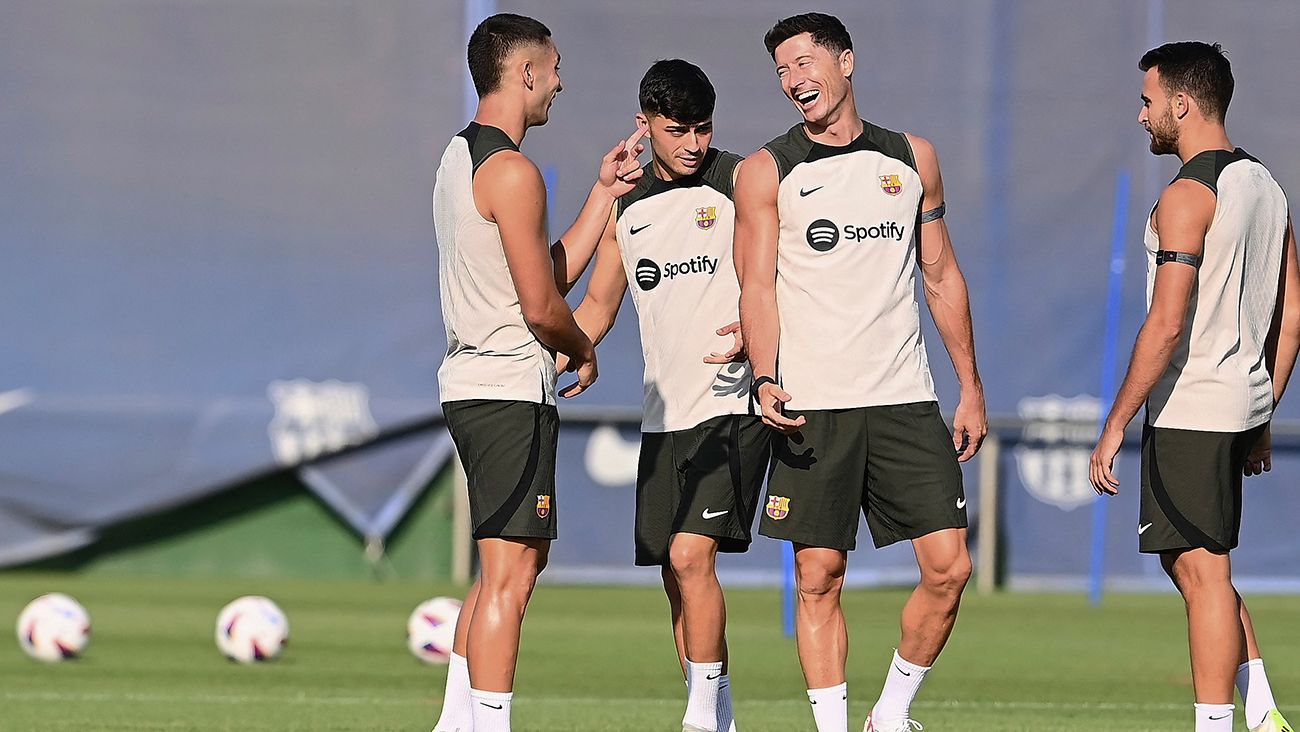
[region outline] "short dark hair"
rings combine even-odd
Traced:
[[[497,90],[500,86],[505,60],[515,50],[525,46],[546,44],[551,37],[551,32],[544,24],[530,17],[508,13],[499,13],[483,20],[472,33],[468,43],[468,66],[477,95],[481,98]]]
[[[1153,68],[1157,69],[1162,88],[1170,92],[1183,92],[1195,99],[1205,115],[1223,121],[1233,94],[1234,82],[1229,61],[1218,43],[1211,44],[1198,41],[1168,43],[1146,52],[1139,61],[1139,69],[1145,72]]]
[[[705,72],[697,66],[681,59],[669,59],[655,62],[644,75],[639,86],[640,107],[643,113],[663,116],[684,124],[696,124],[712,117],[716,100],[716,92]]]
[[[835,55],[852,49],[852,40],[846,28],[840,20],[834,16],[821,13],[811,12],[785,18],[777,22],[765,35],[764,42],[769,53],[774,59],[776,48],[788,39],[804,33],[810,33],[812,42],[825,48]]]

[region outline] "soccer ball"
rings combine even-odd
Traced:
[[[253,663],[268,660],[279,656],[288,639],[289,629],[287,618],[278,606],[268,598],[257,596],[243,596],[224,606],[217,619],[215,637],[218,649],[228,658],[243,663]]]
[[[50,593],[38,597],[30,602],[19,615],[16,626],[17,637],[21,648],[29,657],[48,662],[55,662],[77,657],[88,645],[90,638],[90,618],[85,608],[72,598],[60,593]]]
[[[418,605],[409,617],[407,630],[408,648],[418,659],[430,664],[447,664],[450,660],[457,621],[463,603],[459,600],[447,597],[435,597]]]

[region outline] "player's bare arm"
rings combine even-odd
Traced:
[[[578,375],[578,381],[560,392],[565,397],[577,396],[598,378],[594,347],[575,322],[571,310],[556,287],[550,253],[545,234],[546,191],[540,173],[534,164],[520,153],[504,152],[493,156],[485,162],[474,182],[475,201],[484,217],[497,224],[511,278],[516,290],[525,322],[543,344],[568,356]]]
[[[923,187],[919,230],[918,253],[927,305],[954,367],[960,387],[960,400],[953,419],[953,442],[960,461],[965,462],[975,455],[988,432],[984,393],[976,362],[972,323],[967,285],[954,253],[944,217],[944,191],[938,158],[932,144],[926,139],[908,134]]]
[[[1216,202],[1214,193],[1201,183],[1182,178],[1171,184],[1160,197],[1152,222],[1160,238],[1162,251],[1184,255],[1159,266],[1156,273],[1150,309],[1136,340],[1129,366],[1090,461],[1090,481],[1099,494],[1117,494],[1119,483],[1112,473],[1113,462],[1122,442],[1125,429],[1146,401],[1153,387],[1168,367],[1174,352],[1184,336],[1187,308],[1197,277],[1197,265],[1204,250],[1205,237],[1213,218]]]
[[[705,363],[720,364],[745,361],[748,357],[745,348],[743,335],[740,321],[738,320],[721,327],[716,330],[717,335],[724,337],[730,335],[734,338],[730,349],[720,352],[713,352],[703,358]],[[741,260],[737,258],[740,252],[733,252],[733,265],[738,278],[740,270],[743,265]],[[732,174],[733,191],[741,166],[737,165]]]
[[[583,299],[574,312],[575,320],[594,345],[598,345],[612,328],[623,300],[627,287],[626,273],[623,268],[615,230],[615,212],[611,210],[595,251],[595,260]],[[557,358],[557,371],[564,372],[570,363],[567,357],[562,355]]]
[[[764,423],[783,433],[793,433],[807,421],[801,416],[790,418],[784,414],[783,407],[791,398],[775,381],[780,328],[776,297],[777,244],[779,228],[777,201],[779,181],[776,162],[766,150],[760,150],[747,158],[740,166],[735,191],[736,216],[733,255],[737,265],[741,291],[740,302],[741,323],[755,381],[760,384],[757,393]]]
[[[1300,267],[1297,263],[1295,240],[1292,222],[1288,216],[1283,255],[1283,265],[1280,272],[1278,293],[1273,320],[1265,347],[1266,364],[1272,380],[1275,406],[1280,403],[1295,364],[1297,353],[1300,348]],[[1271,470],[1271,430],[1266,427],[1248,457],[1242,472],[1247,476],[1258,475]]]
[[[639,141],[646,131],[640,126],[628,139],[622,140],[602,158],[597,181],[593,186],[576,220],[551,249],[557,287],[562,295],[567,295],[589,264],[604,231],[615,201],[632,190],[643,173],[636,156],[645,150]]]

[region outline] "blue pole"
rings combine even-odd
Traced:
[[[1100,398],[1103,410],[1099,423],[1099,429],[1104,422],[1106,406],[1112,404],[1117,387],[1117,366],[1118,334],[1121,312],[1125,263],[1125,232],[1131,181],[1129,171],[1121,170],[1117,175],[1111,236],[1106,319],[1104,338]],[[1091,555],[1089,575],[1089,601],[1094,606],[1100,604],[1103,591],[1104,555],[1106,535],[1107,501],[1100,498],[1093,503]]]
[[[786,637],[793,637],[795,633],[795,564],[793,544],[786,541],[783,545],[782,555],[783,563],[782,598],[783,632]]]

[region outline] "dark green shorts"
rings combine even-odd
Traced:
[[[769,457],[771,432],[757,416],[729,415],[711,419],[690,429],[663,433],[643,433],[638,468],[635,525],[635,564],[642,566],[667,565],[669,548],[674,533],[692,533],[716,538],[721,552],[746,552],[751,542],[751,528]]]
[[[1265,426],[1260,426],[1244,432],[1230,433],[1161,428],[1146,425],[1143,432],[1141,467],[1141,492],[1138,531],[1140,552],[1152,553],[1201,547],[1216,552],[1228,552],[1238,545],[1242,505],[1242,482],[1244,462]]]
[[[934,401],[904,404],[801,412],[808,422],[796,434],[774,437],[772,468],[759,532],[766,536],[811,546],[847,550],[855,549],[859,511],[864,512],[876,548],[920,537],[938,530],[967,527],[966,501],[952,437]]]
[[[465,400],[443,403],[443,411],[460,459],[466,470],[474,539],[493,538],[556,538],[555,472],[558,428],[558,415],[555,406],[530,402],[497,400]]]

